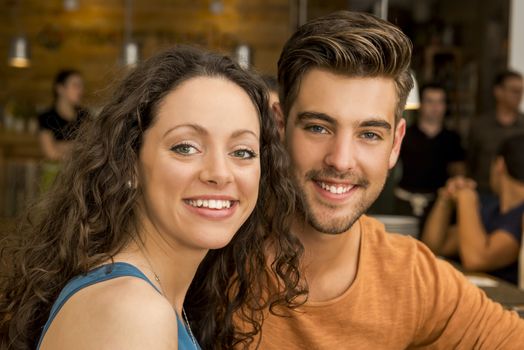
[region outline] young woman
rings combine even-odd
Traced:
[[[42,175],[41,188],[46,191],[54,180],[60,168],[60,162],[69,155],[74,134],[82,123],[88,116],[87,110],[80,107],[84,89],[84,84],[83,79],[79,71],[68,69],[57,72],[53,84],[53,105],[47,110],[38,116],[39,126],[39,139],[42,151],[46,159],[42,166]]]
[[[294,194],[287,175],[287,159],[268,109],[267,92],[258,78],[240,68],[227,57],[186,47],[170,49],[146,61],[126,78],[101,113],[82,128],[72,150],[72,156],[58,177],[53,188],[31,213],[30,223],[23,226],[14,242],[5,243],[4,261],[10,266],[0,288],[0,345],[2,349],[198,349],[199,345],[192,332],[183,305],[186,293],[198,267],[205,257],[206,276],[199,279],[198,294],[209,313],[207,320],[199,320],[201,343],[213,348],[225,348],[249,343],[260,327],[260,310],[268,303],[292,304],[295,297],[301,295],[297,266],[302,247],[288,232],[288,218],[293,210]],[[268,293],[264,286],[269,274],[275,274],[281,283],[282,289]],[[240,313],[253,332],[240,332],[233,327],[233,320]],[[264,254],[269,246],[277,248],[273,261],[267,261]]]

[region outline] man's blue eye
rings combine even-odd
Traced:
[[[311,125],[313,126],[308,126],[306,129],[314,133],[319,133],[319,134],[323,133],[327,133],[327,131],[324,127],[317,125]]]
[[[371,140],[379,140],[382,138],[379,135],[373,132],[366,132],[362,134],[363,138]]]

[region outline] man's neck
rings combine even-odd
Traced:
[[[360,223],[358,221],[346,232],[339,234],[328,234],[319,232],[306,223],[297,220],[293,225],[292,230],[301,241],[305,249],[304,257],[302,263],[302,272],[307,281],[309,289],[308,301],[326,301],[337,297],[344,293],[351,285],[355,279],[359,260],[360,243],[361,235]]]
[[[514,110],[502,105],[498,105],[496,109],[496,119],[501,125],[505,126],[509,126],[515,123],[518,113]]]
[[[438,134],[442,129],[442,123],[437,121],[429,120],[424,118],[420,118],[417,124],[419,129],[426,135],[431,138],[432,138]]]

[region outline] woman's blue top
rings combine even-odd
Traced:
[[[69,298],[82,289],[97,283],[120,277],[136,277],[144,280],[150,284],[157,292],[161,293],[151,281],[137,268],[131,264],[120,262],[113,263],[101,266],[90,271],[85,275],[78,276],[69,281],[62,290],[51,309],[49,317],[43,329],[38,345],[37,350],[39,349],[43,338],[52,322],[60,310]],[[195,347],[186,327],[183,322],[177,315],[178,341],[178,349],[183,350],[188,350],[201,349],[198,345]]]

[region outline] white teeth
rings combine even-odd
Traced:
[[[228,200],[213,200],[215,199],[207,200],[203,199],[200,199],[196,200],[188,200],[185,202],[194,207],[200,207],[213,209],[217,209],[217,210],[229,208],[232,206],[232,202]]]
[[[330,193],[337,194],[342,194],[347,192],[353,188],[353,186],[341,186],[329,185],[323,182],[318,182],[323,189],[330,192]]]

